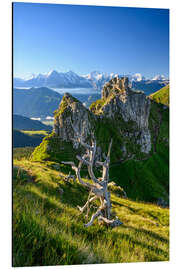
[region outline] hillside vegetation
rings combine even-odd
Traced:
[[[150,95],[149,97],[153,100],[158,103],[165,104],[163,105],[169,106],[169,85],[167,85],[156,92]]]
[[[51,131],[52,129],[52,127],[48,125],[46,125],[41,122],[37,120],[33,120],[29,118],[19,115],[13,115],[13,129],[20,130],[44,130]]]
[[[32,117],[40,117],[40,118],[49,116],[53,116],[53,111],[57,108],[62,97],[60,94],[50,89],[45,87],[40,87],[42,88],[21,89],[13,89],[13,113],[16,114],[31,118]]]
[[[77,183],[72,183],[66,184],[63,180],[65,175],[58,164],[54,162],[34,162],[29,159],[29,151],[24,151],[20,159],[14,155],[13,184],[13,266],[32,266],[84,264],[126,262],[159,261],[165,261],[169,260],[169,210],[161,208],[156,205],[137,202],[131,200],[118,197],[115,189],[111,194],[112,208],[115,214],[124,224],[113,229],[100,225],[95,221],[92,227],[86,228],[82,225],[86,222],[85,216],[79,214],[78,205],[82,205],[86,202],[88,194],[84,187]],[[91,209],[89,215],[95,210]],[[92,207],[95,208],[96,204]]]
[[[44,137],[48,135],[48,132],[44,130],[37,131],[21,130],[13,130],[13,147],[30,147],[30,146],[34,147],[39,145],[42,141]]]

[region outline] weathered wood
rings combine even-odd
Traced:
[[[89,203],[93,202],[94,200],[99,199],[100,201],[100,205],[96,212],[92,216],[89,222],[83,226],[87,227],[91,226],[97,217],[104,222],[112,227],[121,225],[123,223],[118,220],[110,220],[111,214],[111,209],[110,192],[108,192],[109,172],[110,158],[110,154],[112,146],[112,138],[109,145],[108,150],[107,156],[104,156],[105,159],[104,162],[96,161],[96,165],[102,166],[103,170],[102,171],[102,178],[97,179],[93,171],[93,166],[95,165],[96,145],[96,141],[92,141],[91,145],[83,142],[83,138],[81,134],[79,134],[77,130],[72,126],[76,134],[77,141],[86,149],[86,153],[81,158],[78,154],[76,157],[79,162],[78,166],[75,165],[74,162],[62,162],[65,164],[71,165],[76,174],[77,178],[82,185],[87,187],[91,190],[87,201],[83,207],[77,206],[81,213],[87,208],[87,216],[89,209]],[[87,166],[89,175],[93,183],[93,184],[83,181],[80,174],[81,168],[84,163]],[[90,196],[92,194],[94,195],[91,199]]]

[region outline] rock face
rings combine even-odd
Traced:
[[[149,153],[151,149],[151,137],[150,132],[148,126],[148,122],[150,110],[151,102],[146,96],[143,92],[132,91],[128,86],[128,78],[120,78],[115,78],[113,79],[105,85],[102,91],[102,98],[108,100],[105,105],[101,109],[102,113],[107,117],[112,118],[116,118],[120,114],[125,122],[132,121],[136,123],[136,130],[132,133],[128,136],[137,136],[137,143],[141,145],[141,152]]]
[[[59,108],[55,113],[54,130],[55,134],[62,140],[68,142],[72,142],[75,149],[76,149],[80,146],[75,142],[76,130],[83,135],[85,141],[88,141],[92,136],[92,135],[96,137],[97,141],[102,141],[96,127],[101,126],[103,121],[105,128],[105,132],[109,129],[108,120],[116,131],[116,136],[120,138],[122,143],[118,146],[121,150],[122,156],[117,159],[130,157],[134,157],[134,153],[130,153],[127,149],[131,141],[140,148],[140,152],[147,154],[151,151],[151,135],[149,130],[148,123],[151,101],[141,92],[136,92],[131,90],[128,85],[128,78],[125,77],[121,78],[117,77],[106,83],[102,91],[102,99],[98,101],[97,100],[98,106],[96,106],[96,102],[92,105],[89,110],[82,105],[82,103],[67,93],[64,95]],[[98,146],[97,153],[100,159],[103,152],[100,145]],[[110,131],[109,136],[111,136]]]
[[[67,141],[72,141],[75,148],[78,148],[78,144],[74,141],[76,134],[75,130],[76,131],[82,135],[84,136],[85,141],[90,137],[93,131],[93,126],[92,124],[95,119],[95,116],[87,109],[83,106],[81,102],[80,102],[68,93],[65,93],[65,94],[62,100],[59,108],[55,113],[54,130],[56,135],[60,137],[63,140],[69,142]]]

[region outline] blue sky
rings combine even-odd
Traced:
[[[39,73],[45,73],[51,70],[64,71],[72,70],[79,74],[86,74],[94,70],[111,73],[128,74],[140,73],[148,77],[151,77],[157,74],[163,74],[169,77],[169,10],[165,9],[157,9],[110,7],[80,6],[72,5],[42,4],[23,3],[13,3],[13,50],[14,76],[19,77],[24,77]]]

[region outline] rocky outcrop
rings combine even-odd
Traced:
[[[83,104],[68,93],[65,93],[65,94],[60,104],[59,108],[56,112],[55,110],[54,118],[55,116],[54,125],[54,130],[55,134],[65,141],[72,141],[75,148],[79,147],[78,146],[76,142],[74,140],[76,135],[76,131],[82,135],[84,138],[86,142],[91,135],[92,135],[93,131],[93,123],[96,117],[96,116],[91,113],[87,108],[83,106]]]
[[[89,110],[83,106],[81,102],[80,102],[68,93],[65,94],[57,111],[55,111],[54,131],[57,136],[64,141],[69,141],[73,143],[73,146],[76,150],[79,146],[77,142],[75,142],[76,131],[82,135],[87,142],[92,136],[96,136],[98,142],[98,138],[97,125],[101,125],[102,121],[105,122],[109,120],[116,130],[116,134],[123,138],[123,143],[117,147],[121,147],[122,156],[128,158],[136,153],[127,153],[127,144],[131,141],[139,147],[141,152],[147,154],[151,151],[151,137],[148,125],[150,106],[150,100],[141,92],[136,92],[131,90],[128,85],[128,78],[119,78],[117,77],[106,83],[102,91],[102,98],[94,111]],[[99,158],[100,158],[102,151],[100,145],[97,150]],[[106,128],[109,129],[108,123]]]
[[[151,149],[151,137],[148,125],[148,121],[149,117],[151,102],[146,96],[143,92],[132,91],[128,85],[128,78],[115,78],[113,79],[105,85],[102,91],[102,98],[107,100],[101,109],[102,114],[107,117],[117,119],[120,114],[125,122],[133,121],[136,125],[136,129],[128,136],[137,136],[137,142],[141,147],[141,152],[149,153]]]

